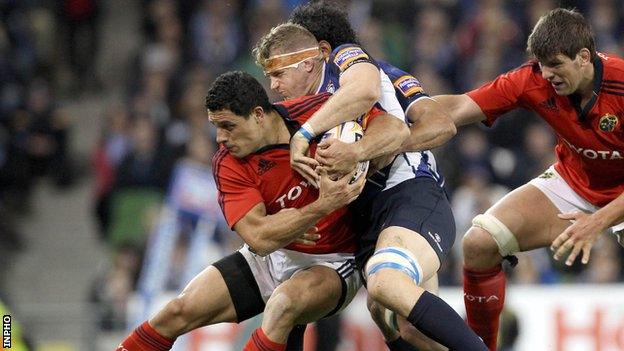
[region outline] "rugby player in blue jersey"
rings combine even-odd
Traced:
[[[363,225],[359,258],[370,296],[375,302],[372,307],[381,305],[401,316],[427,336],[452,350],[486,350],[485,345],[449,305],[425,289],[437,291],[437,270],[455,240],[455,227],[452,213],[432,153],[421,150],[439,145],[454,135],[455,129],[451,120],[441,107],[424,93],[417,80],[409,74],[388,66],[383,70],[357,42],[344,13],[322,2],[297,7],[290,20],[312,27],[314,35],[298,24],[288,23],[276,27],[260,41],[255,50],[256,58],[271,81],[271,88],[290,98],[325,91],[334,93],[325,106],[314,114],[291,141],[291,166],[314,182],[314,168],[320,165],[333,170],[350,169],[352,163],[374,158],[374,135],[370,132],[360,141],[348,146],[334,140],[320,144],[315,160],[305,156],[308,142],[316,135],[343,121],[355,119],[360,111],[378,101],[390,113],[403,119],[406,112],[412,134],[403,149],[419,152],[405,152],[380,162],[380,170],[372,176],[353,211],[361,216]],[[407,345],[387,328],[383,328],[392,350],[408,350]],[[439,349],[439,345],[429,342],[421,348]],[[381,318],[375,318],[382,328]]]

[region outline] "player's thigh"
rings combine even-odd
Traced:
[[[180,295],[169,301],[165,307],[156,314],[150,321],[153,326],[168,336],[177,336],[199,327],[222,322],[236,322],[236,313],[227,286],[220,272],[214,266],[210,266],[199,274],[188,284]]]
[[[428,241],[420,234],[412,230],[402,227],[396,226],[392,226],[383,230],[379,236],[376,247],[376,251],[386,248],[401,248],[410,252],[422,270],[423,276],[423,282],[429,279],[436,273],[440,266],[440,261],[438,256]]]
[[[492,215],[505,224],[510,231],[515,237],[518,242],[521,251],[525,251],[550,245],[553,240],[570,225],[569,221],[559,219],[557,215],[559,211],[543,192],[533,185],[526,184],[508,194],[489,209],[486,213]]]
[[[318,265],[298,272],[277,287],[267,303],[267,309],[281,308],[287,308],[291,310],[296,314],[295,319],[295,324],[303,324],[315,321],[327,315],[335,309],[340,302],[343,291],[343,286],[341,278],[334,269],[324,266]]]
[[[213,266],[209,266],[191,281],[183,290],[179,297],[185,299],[188,311],[193,314],[200,317],[204,323],[213,324],[223,322],[232,322],[236,321],[236,313],[233,302],[224,278],[219,270]]]

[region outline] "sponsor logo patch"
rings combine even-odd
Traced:
[[[422,93],[423,91],[422,87],[419,81],[414,77],[410,75],[405,75],[396,80],[394,84],[397,89],[406,97],[408,97],[418,93]]]
[[[350,65],[356,61],[361,60],[370,60],[369,56],[364,52],[362,48],[356,46],[352,47],[348,47],[341,50],[337,53],[334,59],[334,62],[340,69],[342,71],[346,70]]]

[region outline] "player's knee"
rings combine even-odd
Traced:
[[[286,323],[293,323],[300,314],[300,308],[301,304],[297,302],[297,300],[289,291],[276,291],[269,299],[267,302],[264,313],[269,315],[277,320]]]
[[[495,217],[489,214],[477,215],[473,220],[473,225],[462,239],[462,248],[466,265],[473,268],[480,267],[487,267],[499,263],[502,257],[513,254],[519,251],[519,244],[513,233],[499,220]]]
[[[393,272],[388,270],[381,270],[373,275],[369,276],[367,280],[367,291],[371,298],[375,301],[382,302],[387,290],[392,288],[392,278]]]
[[[464,236],[462,240],[462,248],[465,261],[472,261],[477,260],[485,255],[492,255],[498,252],[497,246],[490,234],[484,229],[472,226]]]
[[[423,271],[415,255],[410,251],[400,247],[385,247],[375,251],[368,261],[365,268],[365,272],[367,279],[367,288],[370,296],[374,299],[384,304],[384,297],[387,292],[395,288],[398,280],[403,280],[407,278],[417,285],[421,284],[423,277]]]
[[[188,330],[191,322],[191,317],[189,314],[189,308],[186,299],[182,297],[176,297],[168,302],[165,306],[150,322],[156,330],[163,330],[167,331],[167,335],[172,335],[176,336],[181,334]]]
[[[177,297],[168,302],[164,309],[165,314],[170,318],[174,318],[178,319],[184,316],[185,307],[186,303],[184,299],[180,297]]]

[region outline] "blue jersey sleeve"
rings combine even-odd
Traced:
[[[396,96],[404,111],[406,112],[410,105],[415,101],[423,97],[429,97],[424,91],[420,82],[412,75],[400,69],[399,69],[388,63],[383,61],[379,61],[378,65],[388,76],[393,84],[395,89]]]
[[[328,62],[332,70],[334,70],[339,75],[355,64],[363,62],[370,63],[377,66],[376,62],[372,58],[362,47],[356,44],[344,44],[335,48],[330,55]]]

